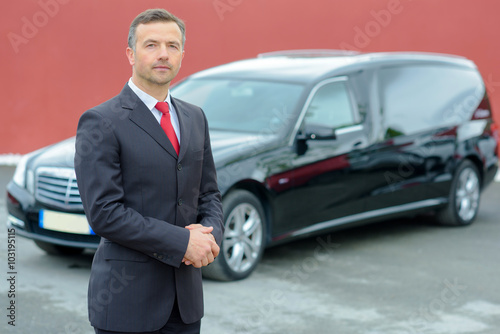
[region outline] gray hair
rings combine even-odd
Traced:
[[[149,9],[145,11],[140,14],[133,20],[129,29],[128,40],[128,45],[135,53],[135,49],[137,40],[136,31],[137,27],[141,24],[145,24],[155,22],[175,22],[180,29],[182,36],[182,47],[183,49],[186,40],[185,33],[185,25],[183,21],[174,15],[164,9],[158,8],[160,9]]]

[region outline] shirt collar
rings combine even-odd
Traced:
[[[140,99],[147,107],[150,111],[151,110],[155,107],[158,100],[143,91],[139,88],[133,83],[132,78],[130,78],[128,82],[129,86],[132,90]],[[170,95],[170,91],[169,90],[166,99],[162,102],[167,102],[169,105],[170,109],[172,109],[172,107]]]

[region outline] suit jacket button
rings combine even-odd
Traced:
[[[178,171],[181,171],[182,169],[182,165],[179,163],[177,166]]]
[[[178,200],[178,204],[180,207],[183,203],[183,200],[181,199]]]

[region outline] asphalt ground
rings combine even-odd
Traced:
[[[481,207],[477,220],[472,226],[463,228],[445,228],[432,225],[426,217],[388,221],[311,238],[268,249],[255,273],[245,280],[226,283],[205,280],[205,316],[202,322],[202,334],[238,333],[323,333],[404,334],[408,333],[451,334],[500,334],[500,290],[498,286],[500,274],[499,258],[500,250],[500,183],[494,183],[483,193]],[[79,256],[63,257],[49,256],[37,248],[32,241],[19,236],[9,237],[5,228],[0,228],[0,266],[4,274],[0,285],[1,333],[43,333],[87,334],[94,333],[87,320],[86,295],[92,257],[92,251]],[[15,238],[15,275],[9,274],[7,244]],[[13,167],[0,167],[0,189],[4,189],[13,172]],[[6,222],[5,191],[0,191],[0,222]],[[15,306],[15,326],[9,325],[12,300]],[[16,297],[9,297],[10,291],[14,291]]]

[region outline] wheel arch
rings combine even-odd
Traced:
[[[266,221],[266,234],[265,239],[266,245],[270,243],[272,234],[272,223],[273,217],[272,212],[271,195],[267,189],[260,183],[254,180],[242,180],[228,189],[223,195],[222,199],[232,192],[236,190],[245,190],[253,194],[261,203],[264,210]]]
[[[458,167],[463,161],[468,160],[472,162],[478,170],[480,179],[481,190],[484,186],[483,181],[484,183],[484,165],[480,158],[476,155],[474,154],[470,154],[466,156],[465,157],[457,166],[458,169]]]

